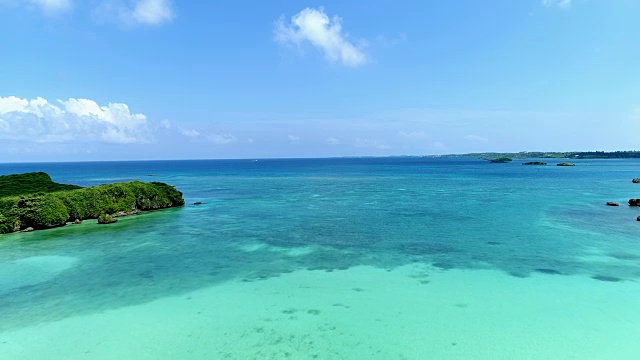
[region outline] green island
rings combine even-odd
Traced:
[[[516,159],[545,158],[568,159],[615,159],[640,158],[640,151],[617,151],[609,152],[601,151],[581,152],[577,151],[567,152],[536,152],[522,151],[524,152],[510,153],[500,153],[496,152],[476,153],[457,154],[437,155],[430,156],[428,157],[471,158],[477,158],[486,159],[506,157]]]
[[[54,182],[49,175],[43,172],[0,176],[0,234],[50,228],[63,226],[70,222],[78,223],[87,219],[98,219],[99,223],[114,223],[117,217],[139,213],[143,211],[154,210],[185,205],[182,193],[170,185],[159,182],[148,183],[137,181],[109,184],[85,188],[73,185],[59,184]]]

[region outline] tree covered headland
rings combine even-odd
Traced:
[[[96,219],[102,215],[109,214],[125,214],[185,205],[182,193],[170,185],[159,182],[148,183],[137,181],[102,185],[88,188],[82,188],[72,185],[56,184],[46,173],[27,173],[27,174],[0,176],[0,234],[23,230],[28,228],[41,229],[62,226],[75,220]]]

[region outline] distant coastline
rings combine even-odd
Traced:
[[[578,152],[525,152],[511,153],[492,152],[459,154],[433,155],[427,157],[454,158],[476,158],[487,159],[506,158],[519,159],[542,158],[569,159],[619,159],[640,158],[640,151],[618,151],[610,152],[600,151]]]

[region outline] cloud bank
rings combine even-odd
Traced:
[[[277,21],[274,32],[276,41],[282,44],[293,44],[299,46],[304,43],[309,43],[323,52],[326,59],[331,62],[341,62],[344,66],[354,67],[361,66],[367,62],[367,58],[361,49],[346,39],[346,37],[342,32],[342,19],[335,15],[331,20],[322,8],[314,9],[308,7],[292,17],[290,23],[286,22],[284,16]]]
[[[0,98],[0,139],[24,141],[42,143],[59,142],[88,143],[144,143],[149,141],[149,131],[147,121],[147,117],[143,114],[132,113],[127,105],[122,103],[111,103],[102,107],[92,100],[71,98],[67,100],[57,100],[54,104],[41,97],[31,100],[10,96]]]

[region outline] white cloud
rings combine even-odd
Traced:
[[[547,7],[557,7],[562,9],[566,9],[570,8],[572,1],[573,0],[542,0],[542,4]]]
[[[340,140],[334,137],[327,137],[325,140],[326,143],[330,145],[336,145],[340,144]]]
[[[208,136],[208,139],[214,143],[220,145],[222,145],[234,143],[238,140],[237,139],[236,137],[230,134],[215,134]]]
[[[122,103],[110,103],[106,106],[100,106],[93,100],[71,98],[67,100],[58,100],[56,105],[40,97],[31,100],[10,96],[0,98],[0,139],[29,141],[45,143],[52,142],[92,142],[125,143],[148,142],[147,119],[145,115],[132,113],[127,105]]]
[[[201,133],[194,129],[181,129],[183,128],[179,129],[179,130],[182,135],[189,137],[198,137],[200,134]]]
[[[468,136],[464,136],[464,139],[477,142],[486,143],[488,142],[488,139],[484,137],[476,135],[466,135]]]
[[[307,42],[322,50],[326,59],[332,62],[341,61],[345,66],[356,67],[367,63],[367,58],[360,48],[347,40],[342,32],[341,18],[335,15],[331,20],[322,8],[314,9],[310,8],[306,8],[291,18],[291,22],[287,24],[283,16],[276,22],[275,31],[275,37],[277,41],[283,44],[294,44],[298,45]]]
[[[301,139],[300,138],[300,137],[292,135],[288,135],[288,138],[291,143],[295,144],[299,144]]]
[[[100,22],[108,22],[114,20],[118,21],[126,25],[148,25],[155,26],[164,24],[172,21],[175,17],[174,5],[172,0],[126,0],[104,0],[94,13],[96,20]]]

